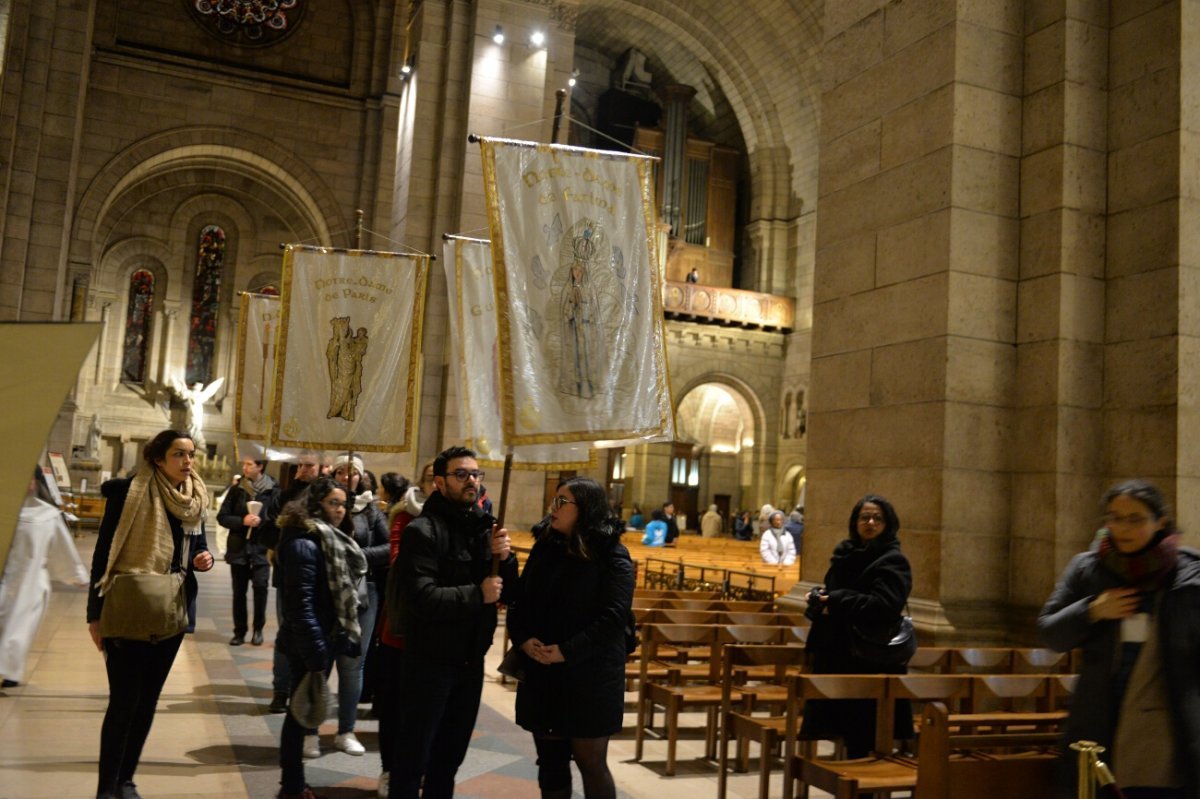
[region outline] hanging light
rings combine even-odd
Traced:
[[[496,24],[492,39],[495,44],[500,45],[504,43],[505,37],[501,25]]]
[[[530,42],[535,47],[542,47],[545,42],[545,34],[540,30],[535,29],[530,36]]]

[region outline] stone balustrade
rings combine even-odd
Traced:
[[[667,318],[756,329],[790,331],[793,327],[795,315],[795,301],[791,298],[737,289],[682,282],[666,281],[664,285],[664,312]]]

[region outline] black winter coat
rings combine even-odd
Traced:
[[[226,543],[225,561],[230,564],[256,568],[269,567],[267,551],[276,546],[276,528],[262,523],[256,528],[246,528],[242,521],[248,512],[247,503],[250,499],[249,493],[242,487],[242,482],[228,491],[217,515],[219,523],[230,531]],[[254,498],[264,504],[259,517],[265,519],[266,509],[270,506],[278,489],[273,480],[268,477],[269,486]]]
[[[911,568],[895,536],[873,540],[866,545],[847,539],[836,547],[825,581],[828,614],[820,614],[818,605],[810,600],[808,616],[814,621],[805,647],[813,654],[813,672],[825,674],[853,674],[906,673],[906,666],[889,667],[856,658],[851,651],[851,626],[855,625],[879,640],[886,638],[885,631],[891,631],[902,614],[912,587]],[[806,704],[801,737],[808,739],[843,738],[852,757],[873,749],[875,715],[874,704],[871,700],[815,701]],[[907,701],[897,701],[894,734],[899,739],[913,738],[911,707]]]
[[[393,567],[399,584],[401,625],[405,639],[405,654],[447,663],[464,664],[480,660],[491,645],[497,622],[497,603],[484,604],[480,584],[491,572],[491,529],[495,520],[475,505],[465,508],[452,504],[436,491],[425,502],[421,515],[406,526]],[[516,558],[511,555],[501,564],[499,573],[504,583],[501,601],[508,602],[517,580]]]
[[[338,624],[323,553],[316,533],[311,533],[302,525],[304,521],[287,519],[282,529],[277,555],[282,613],[276,646],[285,654],[302,660],[309,671],[326,671],[332,662],[332,658],[344,649],[337,642]]]
[[[1121,625],[1117,620],[1090,621],[1087,605],[1103,591],[1123,586],[1122,582],[1101,564],[1097,551],[1075,555],[1039,615],[1038,624],[1044,644],[1060,652],[1082,647],[1083,660],[1065,733],[1066,742],[1084,739],[1097,741],[1111,753],[1118,715],[1113,706],[1113,678],[1119,658]],[[1173,716],[1173,740],[1177,760],[1186,778],[1185,797],[1200,799],[1200,672],[1196,671],[1200,658],[1200,551],[1180,546],[1175,576],[1164,592],[1155,615],[1159,636],[1159,650]],[[1074,756],[1064,758],[1065,782],[1074,785]],[[1120,778],[1119,753],[1114,753],[1117,778]]]
[[[352,513],[353,536],[367,560],[367,579],[382,586],[386,581],[386,574],[390,560],[390,534],[386,515],[380,510],[375,502],[370,502],[361,511]]]
[[[615,526],[587,561],[568,553],[564,536],[541,526],[534,531],[537,538],[520,577],[506,621],[514,648],[533,637],[545,644],[558,644],[566,662],[544,666],[521,653],[527,675],[517,688],[516,722],[534,734],[578,738],[608,737],[622,730],[626,650],[625,627],[630,617],[634,585],[634,570],[627,548],[618,541],[622,530]]]
[[[88,623],[99,620],[104,600],[97,592],[96,584],[105,572],[115,533],[133,478],[118,478],[104,482],[101,487],[101,493],[106,499],[105,512],[99,528],[97,541],[93,556],[88,593],[87,618]],[[194,632],[195,620],[195,602],[198,591],[198,586],[191,561],[197,553],[209,550],[202,525],[201,533],[193,539],[189,561],[186,565],[185,588],[188,604],[189,623],[186,632]],[[179,571],[178,564],[184,534],[180,521],[168,512],[167,516],[171,529],[175,547],[172,558],[172,571]]]

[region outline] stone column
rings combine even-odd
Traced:
[[[1086,548],[1094,528],[1101,463],[1105,295],[1104,276],[1106,184],[1108,49],[1107,9],[1100,4],[1075,4],[1069,12],[1060,5],[1030,2],[1025,19],[1020,273],[1018,287],[1017,372],[1012,460],[1013,473],[1011,573],[1013,620],[1031,634],[1034,617],[1070,556]]]
[[[825,5],[826,36],[813,316],[805,580],[820,580],[834,545],[846,535],[846,519],[854,501],[866,491],[880,492],[894,501],[903,524],[901,540],[914,572],[913,613],[926,628],[948,639],[964,628],[977,637],[1002,630],[1009,583],[1010,458],[1016,326],[1019,162],[1021,135],[1022,10],[1019,4],[861,4],[830,0]]]

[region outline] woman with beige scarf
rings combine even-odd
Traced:
[[[202,526],[209,501],[205,485],[193,468],[195,445],[189,433],[165,429],[143,447],[143,462],[133,478],[109,480],[101,488],[107,502],[92,563],[87,619],[92,640],[104,655],[111,695],[101,731],[97,799],[139,799],[133,778],[154,717],[158,698],[180,646],[184,631],[165,639],[149,641],[102,637],[100,621],[106,594],[119,574],[166,574],[186,569],[185,590],[189,608],[198,591],[193,571],[207,571],[214,565]]]

